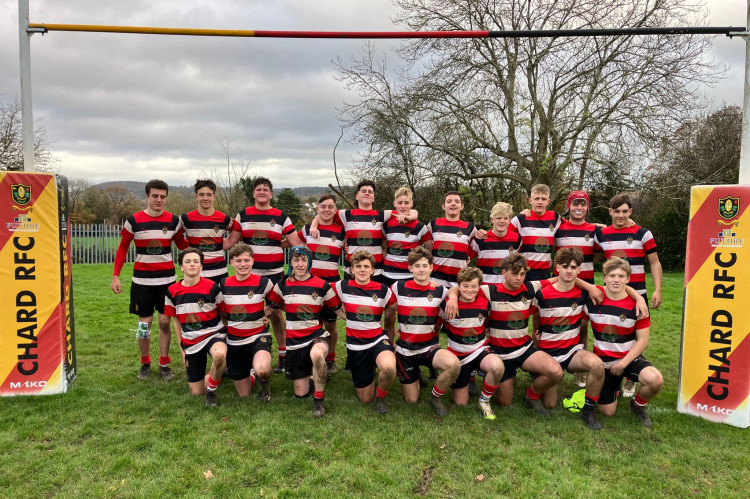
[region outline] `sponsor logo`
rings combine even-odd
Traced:
[[[362,305],[364,306],[358,306],[355,312],[355,315],[358,321],[363,322],[371,322],[374,318],[374,312],[370,307]]]
[[[196,314],[188,314],[183,325],[183,328],[189,331],[195,331],[201,329],[202,323],[199,318]]]
[[[243,306],[238,305],[234,305],[229,311],[229,316],[230,320],[235,321],[241,321],[246,320],[247,314]]]
[[[739,214],[740,201],[739,197],[735,198],[728,196],[727,197],[718,199],[718,210],[719,216],[726,220],[729,220],[737,216],[738,212]]]
[[[359,231],[357,234],[357,244],[361,246],[368,246],[372,244],[372,236],[370,232],[368,231]]]
[[[394,242],[393,242],[389,249],[390,253],[394,255],[398,255],[402,254],[403,250],[402,242],[396,241]]]
[[[12,222],[6,222],[6,228],[11,232],[38,232],[40,228],[40,223],[33,223],[32,217],[27,214],[20,214],[14,218]]]
[[[157,255],[162,253],[163,248],[159,240],[148,240],[146,247],[146,252],[151,255]]]
[[[268,244],[268,233],[265,231],[259,230],[253,232],[251,239],[252,244],[262,246]]]
[[[11,195],[12,199],[17,205],[24,206],[28,204],[31,200],[32,196],[31,185],[17,184],[11,185]]]
[[[306,321],[310,321],[315,318],[315,314],[313,310],[309,305],[304,304],[297,307],[296,314],[299,319]]]
[[[469,328],[464,331],[461,339],[464,344],[473,344],[479,341],[480,337],[477,331],[473,328]]]
[[[552,326],[552,330],[556,333],[561,333],[569,329],[569,318],[565,317],[557,317],[553,322]]]
[[[720,230],[716,237],[709,238],[710,245],[715,248],[719,247],[738,248],[743,247],[744,243],[744,238],[737,237],[737,234],[730,228]]]
[[[199,249],[203,252],[211,251],[215,248],[215,243],[213,239],[209,238],[202,238],[199,243]]]
[[[603,340],[607,342],[614,343],[617,341],[618,336],[616,327],[611,325],[607,325],[603,327],[601,335]]]
[[[453,245],[448,242],[441,242],[438,247],[437,253],[441,257],[445,258],[449,258],[453,255],[454,251]]]
[[[414,324],[421,324],[425,323],[427,319],[427,315],[425,309],[420,307],[418,307],[411,310],[409,314],[409,321]]]
[[[318,260],[325,261],[329,260],[331,255],[330,256],[330,251],[327,247],[323,246],[318,246],[315,251],[315,255]]]
[[[536,251],[542,253],[547,253],[550,247],[550,243],[549,239],[545,238],[538,238],[535,242],[534,246]]]
[[[508,326],[513,329],[519,329],[529,326],[526,317],[520,312],[512,312],[508,317]]]

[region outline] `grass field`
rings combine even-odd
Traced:
[[[484,421],[472,400],[467,408],[452,407],[447,419],[435,418],[426,402],[427,390],[416,407],[403,404],[397,381],[389,394],[390,412],[384,417],[356,401],[349,375],[341,370],[327,386],[326,401],[329,413],[323,419],[313,419],[310,400],[294,400],[290,381],[276,374],[272,379],[272,400],[268,404],[238,399],[230,382],[224,381],[219,390],[219,408],[207,410],[202,399],[188,396],[184,367],[173,361],[177,379],[167,384],[156,377],[137,383],[138,355],[133,331],[135,320],[127,314],[128,294],[114,296],[109,289],[111,266],[107,265],[74,266],[74,294],[79,378],[66,395],[1,399],[0,497],[128,497],[132,496],[321,497],[444,497],[549,496],[635,497],[670,496],[747,497],[750,486],[750,457],[748,431],[679,414],[675,411],[682,302],[682,274],[665,275],[664,305],[653,313],[651,343],[645,355],[664,373],[665,391],[649,405],[654,426],[650,431],[641,427],[623,403],[615,417],[603,420],[603,432],[589,432],[578,417],[558,407],[546,421],[536,417],[520,405],[521,390],[529,384],[527,374],[520,375],[514,407],[498,411],[497,421]],[[559,393],[566,397],[576,389],[571,376],[567,374]],[[172,343],[172,359],[180,359],[176,343]],[[123,285],[127,282],[132,266],[123,271]],[[159,355],[152,344],[152,357]]]

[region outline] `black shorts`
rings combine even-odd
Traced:
[[[626,367],[621,376],[615,376],[611,374],[609,367],[605,371],[605,378],[604,383],[598,403],[604,405],[615,402],[619,393],[623,379],[626,377],[637,383],[641,371],[645,368],[654,366],[644,357],[640,356],[635,359]]]
[[[452,386],[455,389],[460,389],[468,386],[473,371],[479,370],[482,360],[488,355],[494,355],[490,347],[488,345],[481,348],[482,351],[471,361],[461,366],[461,369],[458,377]]]
[[[394,348],[388,338],[384,337],[373,346],[365,350],[352,350],[347,347],[347,353],[353,381],[355,388],[365,388],[374,382],[374,370],[376,366],[376,360],[379,354],[385,351],[394,352]]]
[[[550,269],[530,269],[527,273],[523,282],[527,283],[533,281],[539,281],[543,280],[550,279],[551,275]]]
[[[565,360],[559,363],[564,372],[565,371],[575,374],[574,373],[573,371],[569,370],[569,365],[578,352],[583,351],[583,350],[584,349],[580,348],[577,350],[570,356]],[[576,348],[574,347],[576,346],[572,347],[570,348]]]
[[[219,337],[213,336],[201,350],[195,353],[185,355],[187,379],[191,383],[200,381],[204,379],[206,372],[207,362],[207,358],[213,345],[217,343],[226,343],[226,339],[223,337]]]
[[[227,369],[230,379],[237,381],[245,379],[249,377],[255,355],[262,351],[271,352],[271,340],[269,336],[262,336],[251,343],[243,345],[228,345],[227,360]]]
[[[518,369],[522,369],[523,363],[532,355],[540,350],[532,344],[528,347],[524,353],[517,357],[512,359],[503,359],[503,363],[505,367],[504,373],[500,381],[501,383],[509,379],[514,378]]]
[[[407,385],[419,381],[420,370],[420,366],[433,367],[434,357],[441,349],[439,343],[431,346],[428,351],[414,355],[402,355],[396,351],[396,360],[397,374],[401,384]]]
[[[317,337],[306,346],[298,349],[291,350],[287,349],[285,361],[285,368],[287,378],[294,380],[308,377],[312,375],[312,366],[311,351],[314,345],[318,343],[326,343],[330,349],[330,335]]]
[[[129,312],[140,317],[152,317],[155,309],[160,314],[164,314],[165,299],[168,289],[173,283],[154,286],[149,286],[135,283],[131,283],[130,294],[130,305]]]
[[[338,318],[336,312],[332,309],[324,305],[321,309],[319,315],[319,319],[323,322],[336,322]]]

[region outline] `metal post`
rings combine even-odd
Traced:
[[[743,105],[742,133],[739,176],[738,184],[750,184],[750,150],[747,149],[750,147],[750,35],[743,35],[746,45],[745,70],[744,92]],[[747,26],[750,30],[750,0],[747,0]]]
[[[29,20],[29,0],[18,0],[19,34],[20,74],[22,120],[24,160],[23,171],[35,172],[34,157],[34,138],[32,104],[31,75],[30,40],[32,33],[27,32]]]

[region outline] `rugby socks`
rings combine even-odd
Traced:
[[[326,357],[326,362],[335,362],[336,357],[336,353],[334,350],[333,352],[329,352]]]
[[[585,396],[585,403],[584,407],[588,409],[592,409],[593,410],[596,406],[598,402],[599,398],[599,396],[594,397],[586,393]]]
[[[539,400],[541,396],[542,395],[536,392],[535,392],[532,386],[529,386],[526,391],[526,396],[531,400]]]
[[[169,356],[160,356],[159,361],[159,366],[162,367],[168,367],[171,362],[171,357]]]
[[[634,404],[641,408],[645,407],[648,402],[648,401],[644,399],[638,394],[636,394],[633,399]]]
[[[140,356],[140,361],[142,365],[150,365],[151,361],[151,359],[150,355]]]
[[[209,391],[216,391],[216,390],[221,382],[221,379],[217,380],[214,380],[209,374],[206,390]]]
[[[282,363],[284,362],[286,355],[286,347],[279,347],[278,352],[279,362]]]
[[[319,391],[315,390],[313,394],[314,399],[319,400],[323,400],[324,398],[324,391]]]
[[[498,387],[500,385],[491,385],[484,381],[483,384],[482,391],[480,395],[480,402],[489,402],[492,396]]]
[[[376,393],[375,397],[378,398],[384,398],[387,396],[388,392],[389,391],[382,391],[380,387],[378,387],[380,386],[376,387]]]
[[[436,386],[438,385],[434,385],[432,391],[432,396],[438,398],[442,397],[445,393],[445,391],[441,390]]]
[[[254,372],[251,372],[249,378],[250,378],[251,386],[251,393],[256,383],[256,376]]]

